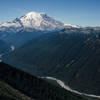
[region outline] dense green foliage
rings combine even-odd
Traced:
[[[19,95],[18,91],[12,89],[12,88],[5,84],[6,83],[8,84],[12,86],[14,88],[18,90],[28,96],[37,100],[88,100],[78,95],[67,91],[62,88],[60,88],[47,82],[46,81],[35,77],[31,75],[19,70],[15,68],[13,68],[6,64],[2,63],[0,63],[0,80],[1,80],[5,82],[5,83],[0,82],[0,96],[5,98],[9,98],[7,99],[3,99],[6,100],[23,100],[25,99],[25,97],[21,97],[24,98],[24,99],[20,99],[20,96],[25,96],[20,94]],[[0,100],[2,100],[1,98]],[[27,98],[26,100],[28,100]]]
[[[100,95],[100,36],[98,31],[98,33],[94,31],[90,34],[77,33],[71,34],[67,34],[64,29],[63,31],[57,33],[45,34],[39,37],[32,40],[24,45],[20,48],[16,50],[12,53],[5,57],[4,57],[5,62],[10,63],[8,64],[14,65],[18,68],[22,69],[32,74],[36,75],[45,76],[45,75],[48,76],[56,77],[59,79],[60,79],[73,88],[79,90],[79,91],[93,94],[97,94]]]

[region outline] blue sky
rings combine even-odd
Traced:
[[[75,24],[85,26],[100,26],[100,0],[0,0],[0,23],[7,21],[10,21],[16,18],[17,17],[19,17],[26,13],[30,12],[31,11],[40,12],[44,12],[48,14],[50,16],[58,20],[68,24]]]

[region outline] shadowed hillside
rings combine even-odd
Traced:
[[[34,100],[26,96],[20,92],[9,85],[4,82],[0,80],[0,100]]]
[[[100,38],[99,31],[95,31],[91,30],[91,34],[79,33],[80,29],[79,31],[68,34],[65,30],[62,30],[62,31],[49,34],[45,34],[37,38],[36,38],[25,44],[20,48],[16,50],[12,53],[4,57],[5,62],[6,62],[12,65],[15,65],[15,67],[22,69],[34,75],[45,76],[50,76],[55,77],[62,80],[63,81],[71,87],[79,91],[87,93],[100,95],[100,78],[99,80],[100,74],[100,67],[99,69],[100,63]]]
[[[73,93],[67,91],[63,89],[49,83],[44,80],[37,78],[36,77],[26,73],[26,72],[21,71],[6,64],[2,63],[0,63],[0,91],[1,91],[0,93],[0,97],[5,98],[10,98],[6,100],[19,100],[22,95],[23,99],[20,100],[23,100],[27,100],[23,96],[25,96],[18,93],[19,90],[21,93],[22,93],[30,97],[35,99],[36,100],[86,100],[86,99],[80,96]],[[18,91],[15,90],[10,87],[11,86],[16,89],[18,90]],[[6,85],[6,83],[8,84],[10,85]],[[2,100],[1,98],[0,100]],[[16,97],[17,96],[19,97]]]

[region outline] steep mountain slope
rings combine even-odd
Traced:
[[[5,42],[2,40],[0,40],[0,54],[2,54],[9,51],[10,49],[10,45],[9,45]]]
[[[21,93],[17,90],[16,90],[9,85],[4,82],[0,80],[0,100],[34,100],[30,98]]]
[[[2,39],[2,40],[11,45],[14,45],[16,49],[17,48],[18,48],[29,41],[41,35],[42,34],[44,33],[42,32],[41,32],[37,31],[39,32],[35,31],[33,32],[18,32],[15,34],[11,34],[3,38]],[[5,34],[6,34],[6,33],[5,32]]]
[[[47,82],[46,81],[26,73],[15,68],[13,68],[10,66],[6,64],[2,63],[0,63],[0,80],[5,82],[3,85],[0,81],[0,90],[4,90],[5,91],[0,92],[0,94],[3,93],[4,93],[4,95],[8,96],[9,96],[9,93],[8,94],[6,89],[6,92],[5,89],[6,88],[7,88],[10,93],[11,92],[11,95],[12,95],[14,96],[15,89],[13,93],[12,92],[12,88],[10,92],[9,89],[9,86],[4,84],[6,83],[10,85],[21,92],[28,96],[32,98],[35,98],[37,100],[88,100],[86,99],[85,98],[73,93],[67,91],[62,88],[60,88]],[[11,100],[20,100],[20,98],[21,97],[16,97],[19,98],[19,99],[8,99]],[[15,94],[16,95],[17,95],[17,91]],[[7,98],[5,96],[3,97]],[[22,96],[24,99],[23,95]],[[20,94],[19,96],[21,96]],[[24,100],[23,98],[22,100]],[[7,95],[6,94],[7,93]]]
[[[14,65],[18,68],[22,69],[32,74],[39,76],[50,76],[55,77],[62,80],[63,81],[71,87],[79,91],[92,94],[100,95],[100,78],[99,80],[100,75],[99,70],[100,70],[99,65],[100,67],[100,37],[99,33],[100,33],[99,31],[90,30],[90,34],[82,34],[86,32],[76,30],[78,31],[72,32],[69,34],[64,30],[62,30],[62,31],[49,34],[45,34],[38,38],[36,38],[32,40],[28,43],[21,47],[20,49],[16,50],[12,53],[5,57],[4,57],[5,62],[10,63],[8,64]]]

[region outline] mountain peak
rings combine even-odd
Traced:
[[[25,15],[30,16],[35,16],[38,15],[36,16],[41,15],[46,15],[46,13],[42,12],[36,12],[33,11],[29,12]]]
[[[26,17],[30,19],[41,18],[41,15],[45,15],[45,13],[40,13],[34,12],[30,12],[24,15],[24,17]]]
[[[50,17],[45,13],[30,12],[24,15],[19,18],[17,18],[11,22],[7,23],[9,22],[4,23],[0,25],[0,30],[4,29],[2,30],[8,30],[12,31],[12,30],[16,32],[17,29],[17,33],[19,29],[20,31],[21,29],[24,30],[32,31],[33,30],[48,31],[54,31],[60,29],[62,29],[60,28],[64,26],[65,25],[61,22],[56,20],[51,17]]]

